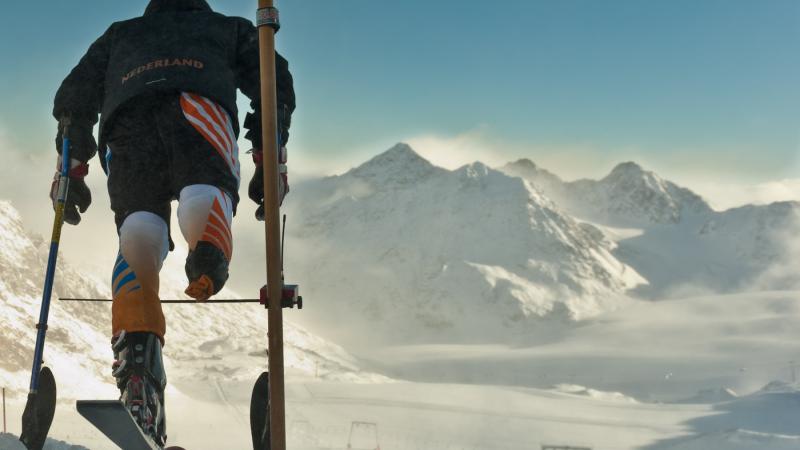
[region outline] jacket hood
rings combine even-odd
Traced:
[[[151,0],[146,8],[144,15],[162,12],[185,11],[213,11],[205,0]]]

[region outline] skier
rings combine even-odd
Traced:
[[[114,23],[94,42],[57,91],[53,113],[59,124],[56,146],[60,153],[65,122],[71,142],[70,181],[64,221],[76,226],[92,200],[84,178],[88,172],[88,160],[98,152],[92,129],[99,119],[99,162],[108,176],[107,185],[119,237],[119,251],[112,273],[112,347],[115,359],[112,370],[123,402],[146,434],[162,447],[166,441],[164,394],[166,379],[161,354],[166,328],[159,297],[159,270],[172,245],[170,233],[170,201],[178,199],[178,224],[190,250],[184,266],[188,280],[187,294],[201,302],[220,291],[227,279],[232,247],[231,222],[239,200],[240,168],[238,157],[237,87],[249,98],[254,112],[248,114],[244,122],[257,170],[249,186],[249,197],[261,205],[255,216],[263,221],[263,176],[261,157],[259,49],[257,30],[249,20],[214,13],[205,0],[151,0],[142,17]],[[276,54],[276,71],[280,151],[280,200],[287,194],[285,146],[295,102],[293,84],[286,59]]]

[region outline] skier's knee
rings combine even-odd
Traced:
[[[153,213],[145,211],[137,211],[127,217],[120,228],[120,252],[126,261],[137,269],[149,269],[158,272],[169,250],[168,227],[162,218]]]
[[[180,228],[191,250],[199,241],[212,241],[225,252],[228,259],[230,259],[232,239],[231,233],[232,211],[232,201],[229,195],[216,186],[198,184],[187,186],[180,191],[179,204],[177,213]]]

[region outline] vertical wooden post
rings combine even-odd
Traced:
[[[278,192],[278,175],[277,108],[274,27],[259,24],[260,67],[261,85],[261,105],[264,187],[265,231],[268,299],[269,397],[270,450],[286,450],[283,341],[282,304],[282,293],[283,283],[281,270],[280,237],[280,220]],[[273,0],[259,0],[259,9],[262,13],[273,6]]]

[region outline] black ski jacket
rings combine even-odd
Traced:
[[[76,66],[62,83],[55,97],[53,115],[57,120],[70,115],[73,129],[91,129],[100,116],[100,148],[104,149],[104,132],[113,121],[115,112],[125,103],[150,94],[170,92],[193,92],[207,97],[221,104],[232,116],[237,137],[239,130],[237,117],[236,94],[237,87],[250,99],[257,116],[247,118],[246,125],[251,131],[245,136],[260,143],[260,87],[258,33],[253,24],[244,18],[226,16],[213,12],[205,0],[151,0],[142,17],[113,23],[103,35],[94,42]],[[276,71],[278,110],[284,115],[281,127],[288,131],[291,113],[295,107],[293,84],[287,61],[276,53]],[[76,148],[73,157],[85,161],[92,157],[95,150]]]

